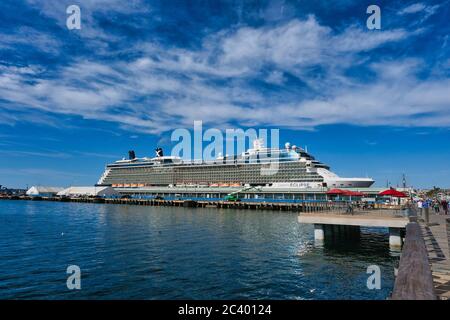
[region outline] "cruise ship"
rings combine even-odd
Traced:
[[[199,186],[210,187],[234,187],[255,186],[293,188],[368,188],[375,182],[370,178],[343,178],[332,172],[329,166],[318,161],[304,149],[286,142],[285,148],[266,148],[261,139],[255,139],[251,148],[239,155],[225,155],[209,161],[184,160],[179,157],[171,156],[164,156],[162,148],[156,148],[156,156],[151,158],[137,158],[134,151],[129,151],[129,159],[122,159],[108,165],[96,185],[118,188],[173,187]]]

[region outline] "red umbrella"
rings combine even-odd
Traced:
[[[332,189],[328,191],[327,190],[327,194],[334,195],[346,195],[347,191],[339,189]]]
[[[386,190],[379,193],[379,195],[386,196],[398,197],[399,198],[407,197],[408,196],[404,193],[396,190],[392,188],[387,190]]]
[[[346,194],[344,195],[353,196],[364,196],[365,194],[361,192],[355,191],[346,191]]]

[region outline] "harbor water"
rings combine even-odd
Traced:
[[[361,229],[360,239],[335,239],[315,245],[312,225],[299,225],[296,213],[290,212],[233,210],[229,209],[201,208],[155,207],[123,205],[1,200],[0,208],[0,299],[386,299],[392,291],[394,280],[394,267],[398,265],[399,253],[390,251],[386,231],[382,229]],[[66,272],[69,265],[77,265],[81,271],[81,290],[69,290],[65,282],[69,276]],[[381,289],[367,288],[367,267],[377,265],[381,271]]]

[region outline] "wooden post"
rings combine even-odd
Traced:
[[[425,221],[428,225],[429,221],[429,207],[427,207],[422,210],[424,210],[425,220]]]

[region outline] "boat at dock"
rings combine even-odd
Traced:
[[[261,139],[256,139],[253,143],[253,147],[239,155],[227,156],[221,156],[209,161],[185,160],[175,156],[164,156],[161,148],[156,148],[156,156],[152,158],[136,158],[134,151],[129,151],[129,159],[123,159],[107,165],[105,170],[98,182],[98,186],[111,186],[115,188],[123,188],[136,189],[155,186],[180,187],[186,186],[209,187],[228,187],[261,186],[279,188],[307,189],[312,188],[368,188],[375,182],[370,178],[343,178],[331,171],[329,166],[317,160],[304,149],[286,142],[285,148],[265,148]]]

